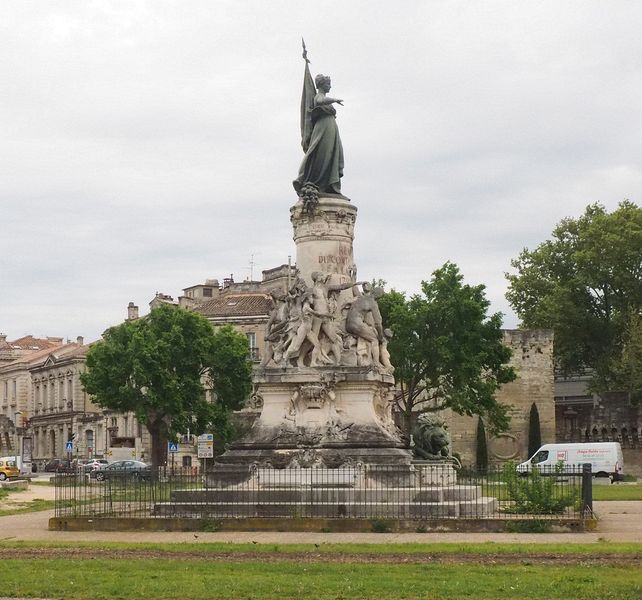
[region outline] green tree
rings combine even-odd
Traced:
[[[483,420],[480,416],[477,423],[476,440],[476,467],[479,472],[486,472],[488,468],[488,450],[485,427]]]
[[[384,322],[393,332],[393,337],[388,346],[399,390],[396,399],[398,408],[404,415],[406,433],[409,434],[413,412],[438,411],[449,408],[460,414],[485,416],[491,432],[505,430],[509,424],[508,407],[496,401],[495,394],[500,386],[515,379],[515,373],[508,363],[512,352],[502,342],[501,317],[499,313],[488,316],[489,301],[485,298],[484,285],[472,286],[466,285],[457,266],[447,262],[443,267],[434,272],[430,281],[422,283],[422,293],[408,298],[402,293],[393,290],[385,294],[379,301]]]
[[[623,337],[622,354],[611,361],[615,382],[613,387],[626,393],[631,404],[638,406],[642,397],[642,314],[633,314],[626,328]]]
[[[541,446],[541,429],[539,413],[536,403],[532,403],[529,416],[529,427],[528,450],[528,457],[532,457]]]
[[[86,371],[81,377],[84,388],[99,406],[122,412],[131,411],[148,429],[152,442],[152,464],[157,467],[164,458],[167,440],[188,429],[197,434],[213,429],[224,440],[231,434],[228,417],[229,411],[240,406],[251,390],[251,367],[248,361],[248,346],[246,337],[227,326],[215,331],[204,316],[170,305],[162,305],[143,318],[110,328],[104,334],[102,340],[91,346],[87,354]],[[205,389],[211,388],[216,401],[207,402]]]
[[[634,319],[642,311],[642,210],[631,201],[624,201],[611,214],[598,204],[589,205],[581,217],[564,219],[555,228],[551,238],[532,250],[526,249],[511,263],[518,273],[506,275],[509,282],[507,298],[526,328],[553,328],[555,332],[555,356],[558,365],[565,374],[581,373],[590,368],[593,375],[592,389],[597,392],[614,391],[636,387],[625,377],[626,369],[623,363],[627,332],[635,326]]]

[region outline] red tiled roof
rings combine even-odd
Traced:
[[[268,316],[273,306],[271,297],[269,295],[260,293],[234,294],[224,295],[200,304],[194,310],[208,317],[247,316]]]
[[[28,335],[13,341],[9,341],[8,344],[15,348],[30,350],[37,350],[48,349],[58,347],[63,344],[62,339],[59,341],[52,341],[54,340],[36,338],[30,335]]]
[[[5,363],[1,366],[7,370],[19,365],[36,365],[39,363],[44,363],[51,354],[57,359],[73,355],[82,355],[87,352],[88,346],[75,343],[69,343],[62,345],[59,344],[53,348],[47,348],[29,353],[18,358],[10,362]]]

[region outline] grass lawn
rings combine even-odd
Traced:
[[[462,598],[489,599],[618,599],[627,600],[642,596],[642,569],[631,567],[631,560],[642,554],[642,544],[629,544],[545,545],[541,547],[512,544],[455,544],[315,545],[151,544],[37,544],[0,542],[0,551],[4,549],[2,595],[74,599],[233,599],[268,599],[313,598],[318,600],[351,598],[384,600],[393,599],[432,599],[455,600]],[[405,563],[404,555],[441,556],[442,562]],[[614,560],[607,564],[585,564],[584,560],[614,555],[628,561],[628,566]],[[551,565],[551,554],[559,559],[572,554],[585,556],[571,564]],[[38,550],[36,557],[10,558],[12,548],[17,555],[22,548]],[[502,564],[497,555],[511,556],[514,562]],[[58,558],[47,557],[46,549],[58,549]],[[538,564],[538,559],[548,560],[548,564]],[[113,557],[119,551],[123,552],[122,558]],[[72,549],[84,552],[75,556]],[[142,558],[134,557],[138,550]]]
[[[132,560],[5,559],[2,592],[9,595],[73,599],[154,599],[179,598],[183,600],[220,598],[267,599],[313,598],[318,600],[347,598],[406,599],[432,598],[454,600],[459,598],[494,599],[528,598],[545,600],[562,599],[631,599],[642,595],[642,574],[636,569],[617,567],[566,566],[562,567],[539,566],[535,563],[516,565],[446,564],[368,564],[289,561],[223,561],[160,559]]]
[[[592,489],[593,493],[593,499],[599,501],[617,500],[630,501],[642,501],[642,485],[613,484],[615,485],[594,485]]]

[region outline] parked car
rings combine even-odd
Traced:
[[[99,469],[103,468],[110,463],[105,459],[91,459],[79,467],[81,471],[86,474]]]
[[[90,477],[100,481],[111,479],[124,479],[128,478],[146,480],[151,478],[151,470],[150,466],[143,462],[132,460],[122,460],[113,462],[94,471],[90,472]]]
[[[19,477],[20,472],[16,465],[15,461],[4,460],[0,459],[0,481],[6,480],[12,477]]]
[[[71,461],[67,459],[52,459],[46,464],[44,468],[45,472],[64,473],[68,473],[74,471]]]

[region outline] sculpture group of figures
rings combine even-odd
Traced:
[[[272,296],[275,306],[268,320],[266,331],[266,351],[260,367],[312,367],[335,366],[370,367],[389,373],[393,371],[387,346],[392,334],[390,330],[384,329],[377,301],[384,292],[381,288],[373,288],[368,282],[351,282],[343,284],[329,284],[330,275],[313,271],[311,287],[300,277],[286,294],[273,292]],[[339,298],[341,291],[352,289],[353,297],[343,301]]]

